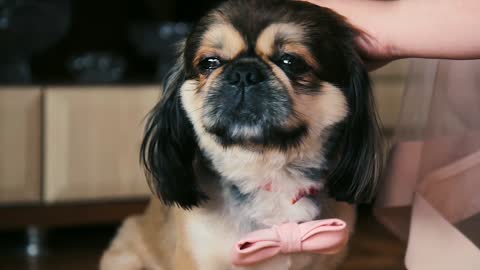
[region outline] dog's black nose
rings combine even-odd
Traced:
[[[254,63],[242,63],[234,66],[227,75],[227,79],[230,84],[236,86],[243,87],[255,85],[265,80],[265,76],[258,65]]]

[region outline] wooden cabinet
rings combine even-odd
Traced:
[[[125,199],[146,196],[150,195],[143,171],[139,163],[139,147],[143,133],[145,116],[158,100],[160,92],[159,87],[123,87],[59,87],[46,89],[44,96],[44,199],[47,203],[62,202],[120,199]]]
[[[41,90],[37,88],[0,87],[0,203],[24,203],[39,202],[41,198]]]

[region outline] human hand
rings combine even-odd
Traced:
[[[356,38],[356,44],[359,54],[368,70],[371,71],[375,70],[384,66],[390,62],[396,59],[393,47],[388,41],[379,37],[372,33],[369,33],[364,30],[360,30],[359,34]]]
[[[394,47],[390,41],[388,36],[383,34],[386,31],[382,31],[384,27],[383,25],[378,25],[379,20],[371,20],[372,8],[370,1],[351,1],[345,0],[341,1],[335,0],[302,0],[323,7],[328,8],[345,17],[352,26],[357,29],[359,34],[356,38],[356,45],[358,49],[358,52],[367,68],[372,71],[381,67],[387,64],[391,61],[399,58],[396,54]],[[375,1],[373,8],[378,8],[381,1]]]

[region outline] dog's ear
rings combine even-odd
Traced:
[[[352,56],[353,60],[350,67],[350,76],[347,80],[346,93],[350,111],[345,123],[341,126],[339,143],[335,150],[335,155],[336,163],[334,168],[330,171],[327,184],[330,195],[338,200],[353,203],[363,203],[371,201],[375,195],[376,186],[383,167],[383,139],[376,110],[369,77],[366,69],[358,56]]]
[[[198,147],[192,126],[181,103],[180,89],[185,81],[185,68],[183,62],[183,51],[177,61],[164,80],[162,98],[149,115],[141,148],[140,157],[145,169],[149,184],[153,192],[167,205],[176,204],[181,207],[187,209],[197,206],[206,199],[205,194],[201,192],[195,178],[193,163]]]

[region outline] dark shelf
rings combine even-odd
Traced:
[[[160,81],[158,69],[161,64],[171,64],[173,51],[172,44],[178,41],[178,37],[162,40],[149,38],[144,41],[151,47],[159,46],[159,55],[143,55],[138,41],[131,41],[132,26],[145,25],[155,30],[153,26],[168,22],[181,22],[191,25],[209,9],[221,1],[215,0],[188,1],[164,0],[41,0],[0,0],[0,21],[8,22],[0,25],[0,41],[8,40],[12,42],[0,44],[0,72],[0,84],[20,84],[35,85],[58,84],[96,84],[100,83],[117,84],[135,84],[152,83]],[[92,61],[102,62],[89,71],[90,77],[72,71],[71,67],[74,59],[86,55],[103,55],[108,57]],[[46,44],[40,48],[32,48],[42,42]],[[113,67],[108,67],[108,63],[114,63]],[[16,33],[13,40],[11,33]],[[121,70],[121,77],[116,73]],[[114,70],[110,74],[108,68]],[[2,79],[2,69],[5,75]],[[102,64],[104,69],[99,71]]]

